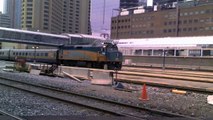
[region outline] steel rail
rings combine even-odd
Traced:
[[[153,73],[165,74],[172,75],[183,76],[181,75],[193,77],[208,78],[213,78],[213,76],[211,72],[201,72],[203,73],[195,71],[194,72],[190,71],[176,71],[172,70],[174,71],[168,70],[157,70],[145,69],[141,68],[129,67],[126,67],[122,68],[122,71],[126,71],[137,72]]]
[[[17,120],[25,120],[25,119],[11,114],[4,111],[0,110],[0,113],[4,115],[8,116]]]
[[[30,86],[39,87],[39,88],[51,90],[55,92],[59,92],[82,97],[100,101],[113,104],[127,107],[131,108],[148,112],[151,114],[162,115],[162,116],[173,117],[178,117],[190,119],[196,119],[193,117],[187,116],[175,113],[168,112],[155,109],[153,109],[142,107],[132,105],[124,103],[117,102],[112,100],[108,100],[92,96],[80,94],[81,93],[75,93],[70,91],[62,90],[59,88],[55,88],[57,87],[52,88],[52,86],[37,85],[30,83],[18,81],[11,79],[5,78],[0,76],[0,79],[3,79],[14,82],[27,85]],[[28,90],[14,86],[14,83],[12,86],[11,84],[9,85],[7,84],[6,86],[12,87],[37,94],[47,97],[70,103],[75,104],[89,108],[96,110],[101,111],[112,114],[119,116],[124,116],[139,119],[144,119],[144,117],[137,116],[131,115],[127,113],[117,112],[101,108],[92,106],[78,102],[69,101],[64,99],[58,98],[54,96],[44,95],[43,93],[39,93],[31,90]],[[6,84],[1,83],[0,84],[4,85]]]
[[[181,70],[186,71],[184,70],[189,71],[202,71],[209,72],[213,72],[213,70],[211,69],[205,69],[199,68],[201,69],[195,69],[187,67],[185,68],[186,67],[182,68],[184,67],[180,68],[182,67],[165,67],[165,69],[170,70]],[[157,69],[162,69],[162,67],[160,66],[152,66],[150,63],[150,66],[142,66],[128,65],[124,65],[122,66],[129,67],[133,67],[142,68]]]
[[[137,72],[122,71],[118,71],[117,73],[118,75],[121,74],[119,75],[137,76],[147,77],[158,78],[172,79],[179,80],[191,81],[198,82],[213,83],[213,79],[207,78],[203,78],[203,79],[195,77],[182,76],[174,75],[159,74],[153,73]]]

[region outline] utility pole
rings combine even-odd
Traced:
[[[175,1],[177,2],[176,11],[176,37],[180,36],[179,35],[179,12],[180,14],[179,5],[179,0]]]

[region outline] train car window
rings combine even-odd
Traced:
[[[45,53],[45,56],[48,56],[48,53]]]
[[[26,54],[23,52],[22,55],[23,56]]]
[[[25,53],[26,57],[28,54],[29,53]]]
[[[13,54],[14,55],[15,55],[14,51]]]
[[[36,56],[39,56],[39,54],[38,52]]]
[[[21,51],[19,54],[20,57],[21,53]]]
[[[82,49],[84,47],[76,47],[76,49]]]

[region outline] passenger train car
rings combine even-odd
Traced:
[[[27,61],[35,61],[42,62],[46,63],[55,64],[57,63],[56,58],[57,60],[57,51],[59,50],[55,49],[37,49],[36,51],[33,49],[25,49],[27,50],[23,49],[1,49],[0,52],[0,59],[4,60],[8,60],[15,61],[17,59],[25,59]]]
[[[100,42],[100,41],[96,43],[93,43],[93,45],[79,45],[65,46],[59,49],[7,49],[9,50],[1,49],[0,52],[0,59],[9,60],[13,60],[13,61],[20,58],[25,60],[28,61],[33,61],[46,63],[55,64],[60,64],[72,66],[82,66],[98,68],[111,69],[121,69],[122,65],[122,53],[118,51],[118,49],[116,45],[111,42]]]
[[[127,55],[134,56],[165,56],[163,55],[170,56],[186,56],[184,57],[191,56],[213,56],[213,36],[202,36],[198,37],[177,37],[157,38],[153,38],[133,39],[124,39],[114,40],[115,44],[116,42],[119,49],[126,57]]]

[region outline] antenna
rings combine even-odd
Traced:
[[[100,36],[105,38],[109,38],[109,34],[107,33],[106,32],[107,29],[105,27],[105,19],[106,5],[106,0],[104,0],[103,7],[103,19],[102,23],[103,21],[102,25],[101,32]]]
[[[105,11],[106,7],[105,9],[106,5],[106,1],[104,0],[103,9],[103,26],[105,22]]]

